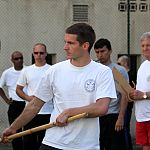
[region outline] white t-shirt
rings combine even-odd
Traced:
[[[140,67],[137,74],[137,84],[136,89],[141,91],[144,92],[149,92],[150,90],[150,68],[149,70],[150,66],[150,61],[147,60],[143,62]],[[135,101],[135,111],[136,119],[138,122],[149,121],[150,121],[150,100],[142,100],[138,101]]]
[[[51,116],[51,122],[56,121],[56,118],[64,109],[85,106],[95,102],[99,99],[105,97],[116,98],[116,94],[114,82],[111,70],[110,68],[101,64],[91,61],[87,66],[81,67],[76,67],[71,64],[69,59],[60,63],[54,65],[47,71],[46,76],[43,77],[39,85],[35,91],[34,95],[42,100],[46,102],[53,98],[54,106]],[[98,117],[96,118],[81,119],[71,122],[67,126],[63,127],[56,127],[49,129],[47,129],[45,137],[42,143],[53,147],[65,150],[99,150],[99,121]]]
[[[47,70],[50,68],[50,65],[46,64],[44,66],[38,67],[34,64],[32,65],[27,67],[23,69],[19,77],[17,84],[18,85],[25,87],[26,87],[27,91],[27,93],[29,96],[33,96],[33,93],[38,83]],[[46,103],[45,103],[38,114],[50,114],[52,112],[53,106],[52,102],[50,101]],[[26,103],[28,103],[27,100]]]
[[[8,94],[10,99],[11,98],[16,101],[25,101],[19,97],[16,93],[16,87],[17,81],[21,72],[22,71],[18,71],[13,68],[15,67],[12,67],[8,69],[3,72],[1,77],[0,80],[0,88],[3,88],[5,85],[8,89]]]

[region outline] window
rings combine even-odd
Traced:
[[[130,10],[131,12],[135,12],[137,9],[137,4],[135,3],[130,3]]]
[[[148,5],[145,3],[140,3],[139,6],[139,10],[142,12],[146,12],[148,9]]]
[[[118,10],[124,12],[126,11],[127,7],[126,3],[122,2],[121,1],[118,5]]]
[[[88,22],[88,5],[73,5],[73,21],[78,22]]]

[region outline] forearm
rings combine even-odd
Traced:
[[[28,95],[23,92],[24,91],[20,91],[16,93],[18,94],[17,95],[21,98],[27,101],[29,101]]]
[[[88,117],[97,117],[105,115],[107,113],[109,104],[110,103],[110,99],[109,98],[105,98],[105,100],[100,100],[95,103],[93,103],[89,105],[81,107],[71,108],[68,109],[63,112],[67,114],[65,115],[69,115],[67,116],[69,117],[82,113],[86,112],[87,114],[88,112]]]
[[[9,99],[5,94],[4,92],[2,95],[1,93],[1,96],[5,102]]]
[[[19,97],[29,102],[34,98],[32,96],[28,96],[23,90],[24,87],[17,85],[16,92]]]
[[[150,92],[146,92],[147,98],[149,101],[150,99]]]
[[[128,102],[125,95],[122,95],[120,103],[120,109],[118,118],[120,118],[124,119],[125,114]]]
[[[63,126],[67,125],[67,121],[69,117],[75,116],[75,115],[83,113],[87,113],[89,118],[98,117],[104,115],[107,113],[109,104],[110,103],[110,99],[108,98],[101,98],[103,99],[99,99],[96,103],[93,103],[89,105],[81,107],[70,108],[63,111],[56,119],[56,125],[59,126]]]
[[[45,102],[43,102],[36,98],[35,98],[29,103],[28,104],[24,109],[24,110],[18,118],[11,124],[10,128],[16,131],[17,130],[24,126],[25,125],[33,119],[40,110],[44,103]]]
[[[6,95],[3,89],[0,88],[0,95],[7,104],[9,100],[9,99]]]
[[[130,94],[129,92],[129,97],[133,100],[135,101],[140,100],[150,100],[150,92],[146,92],[144,93],[143,91],[136,90],[132,91]],[[144,99],[144,95],[145,93],[147,97],[145,98]]]
[[[118,118],[115,125],[115,131],[119,131],[123,129],[124,127],[124,118],[127,106],[127,102],[128,103],[125,95],[123,93],[120,101],[120,109],[119,113]]]

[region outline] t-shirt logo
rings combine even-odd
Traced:
[[[150,74],[147,78],[147,82],[150,82]]]
[[[95,81],[93,79],[89,79],[85,82],[85,86],[84,86],[86,91],[89,92],[93,92],[95,89]]]

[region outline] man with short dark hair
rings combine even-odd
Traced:
[[[100,144],[101,150],[126,150],[125,138],[124,131],[124,118],[127,105],[126,95],[120,90],[117,88],[116,87],[117,97],[117,98],[110,102],[110,103],[107,114],[101,117],[100,118]],[[124,67],[112,62],[111,60],[111,56],[112,50],[110,41],[107,39],[102,38],[98,40],[97,40],[94,46],[94,48],[98,61],[96,62],[99,62],[107,66],[112,69],[114,66],[128,81],[128,75]]]
[[[52,112],[51,118],[51,122],[55,122],[56,127],[47,130],[40,149],[41,150],[99,150],[99,123],[98,116],[101,116],[107,113],[109,104],[112,98],[116,98],[115,86],[111,70],[107,67],[103,65],[100,65],[92,60],[91,61],[90,55],[90,51],[93,44],[95,40],[95,33],[93,29],[90,25],[83,23],[77,23],[67,28],[64,38],[65,43],[64,48],[67,56],[67,60],[56,64],[50,67],[50,68],[45,75],[41,80],[34,93],[35,98],[30,102],[21,116],[7,129],[3,133],[2,137],[4,142],[5,137],[10,134],[15,133],[16,129],[25,124],[34,117],[36,113],[40,110],[44,103],[52,99],[54,104],[54,108]],[[68,118],[85,112],[88,113],[88,118],[83,118],[75,121],[68,124],[67,122]]]

